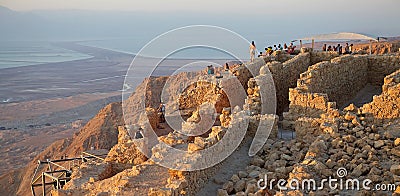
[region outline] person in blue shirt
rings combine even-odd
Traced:
[[[208,76],[209,75],[213,75],[214,74],[214,70],[213,65],[209,65],[207,71]]]

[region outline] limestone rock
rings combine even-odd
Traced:
[[[229,195],[226,190],[222,189],[218,189],[217,194],[217,196],[229,196]]]
[[[193,143],[189,143],[188,146],[188,152],[191,153],[196,152],[194,151],[198,151],[204,149],[199,146]]]
[[[251,193],[255,193],[257,191],[257,187],[256,184],[250,183],[248,184],[247,185],[245,192],[247,194]]]
[[[377,140],[379,141],[375,141],[374,144],[374,148],[382,148],[380,147],[384,146],[385,142],[382,140]]]
[[[391,151],[391,154],[396,155],[398,157],[400,157],[400,146],[399,146],[395,148],[394,147]]]
[[[239,171],[238,174],[239,177],[242,178],[246,178],[248,175],[248,173],[244,171]]]
[[[261,167],[265,164],[264,160],[258,157],[254,158],[251,162],[251,164],[255,165],[256,166]]]
[[[238,192],[234,195],[237,196],[246,196],[245,192],[241,191],[242,192]]]
[[[255,171],[250,172],[248,176],[252,178],[257,178],[259,176],[260,172],[255,170]]]
[[[231,193],[233,191],[234,187],[234,185],[232,181],[229,181],[225,183],[222,188],[228,192],[226,193]]]
[[[343,111],[353,112],[357,112],[358,109],[357,106],[356,107],[353,103],[343,109]]]
[[[400,144],[400,138],[396,138],[395,142],[394,140],[394,145],[397,146],[399,146]]]
[[[392,165],[390,168],[390,172],[394,174],[395,175],[400,175],[400,165]]]
[[[240,179],[238,175],[234,174],[233,176],[232,174],[231,180],[235,183],[239,181]]]
[[[245,188],[246,183],[245,180],[241,179],[242,180],[237,181],[234,186],[234,189],[236,193],[243,191]]]

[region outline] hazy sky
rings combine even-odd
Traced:
[[[378,15],[392,14],[398,11],[400,4],[400,0],[308,0],[253,0],[249,1],[241,0],[0,0],[0,5],[19,11],[46,9],[79,9],[102,10],[121,10],[144,11],[177,11],[184,10],[188,11],[230,13],[235,14],[235,12],[243,13],[260,14],[266,12],[280,14],[301,13],[307,12],[322,13],[331,13],[329,14],[342,13],[352,15],[349,17],[358,17],[352,14],[380,14]]]
[[[27,32],[30,37],[69,37],[74,38],[89,37],[93,39],[105,37],[132,37],[145,36],[147,40],[168,30],[188,25],[201,24],[220,26],[237,32],[249,39],[254,39],[259,42],[264,42],[270,40],[285,40],[308,36],[316,34],[338,32],[356,32],[380,36],[400,36],[400,28],[398,20],[400,16],[400,0],[253,0],[249,1],[241,0],[0,0],[0,6],[4,6],[17,11],[34,11],[27,14],[0,17],[1,39],[10,39],[16,37],[26,37]]]

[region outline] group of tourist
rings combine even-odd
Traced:
[[[293,55],[296,47],[297,46],[294,46],[292,42],[288,47],[286,43],[283,46],[280,44],[272,46],[265,48],[265,52],[260,52],[258,56],[259,57],[272,55],[274,51],[283,51],[287,53]],[[332,45],[327,46],[327,44],[323,44],[322,51],[335,51],[339,53],[339,55],[344,54],[352,54],[353,52],[353,44],[346,43],[345,47],[344,48],[339,44],[336,46],[330,46]],[[254,41],[252,41],[249,50],[250,48],[250,61],[253,62],[255,57],[256,50],[256,46]]]
[[[213,75],[215,74],[215,70],[213,66],[214,65],[208,65],[207,68],[207,75]],[[229,69],[229,64],[226,62],[224,66],[224,71],[229,71],[230,67]]]
[[[353,44],[350,44],[350,46],[347,42],[346,45],[343,51],[343,47],[339,44],[337,46],[333,46],[333,48],[330,44],[327,48],[327,44],[324,44],[322,48],[322,51],[335,51],[339,53],[339,55],[344,54],[352,54],[353,50]]]
[[[293,43],[290,43],[289,47],[285,42],[283,46],[280,44],[276,45],[265,48],[265,52],[264,53],[262,52],[259,53],[258,57],[267,56],[268,56],[272,55],[274,51],[281,51],[285,52],[289,54],[294,54],[294,53],[296,46],[293,45]],[[256,47],[254,41],[252,41],[250,47],[250,59],[252,63],[254,60],[255,55],[256,51]]]

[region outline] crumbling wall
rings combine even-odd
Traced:
[[[276,61],[268,63],[267,65],[260,70],[260,74],[261,72],[265,72],[263,69],[269,68],[274,80],[277,100],[277,114],[280,115],[288,108],[289,104],[288,98],[289,88],[295,88],[297,80],[300,74],[301,73],[307,70],[307,68],[310,64],[310,53],[302,53],[287,61],[283,63],[277,62]]]
[[[382,87],[382,94],[378,96],[374,96],[372,103],[365,104],[362,108],[362,112],[366,114],[372,114],[373,117],[376,124],[380,124],[400,118],[400,69],[395,72],[389,75],[384,78],[384,84]]]
[[[289,88],[289,99],[290,103],[289,108],[289,112],[283,114],[284,120],[282,122],[283,127],[289,129],[293,129],[296,121],[299,117],[319,118],[321,114],[323,114],[327,112],[329,108],[335,109],[339,105],[343,104],[356,95],[356,93],[364,87],[367,79],[368,61],[364,56],[354,56],[346,55],[331,60],[318,63],[308,68],[306,72],[300,74],[300,77],[297,82],[297,88]]]
[[[227,131],[221,127],[213,127],[213,132],[209,134],[209,138],[204,139],[197,137],[193,143],[189,143],[188,149],[189,155],[186,157],[179,157],[179,159],[171,159],[176,162],[175,165],[183,165],[182,161],[185,161],[184,165],[187,166],[187,160],[191,159],[195,165],[191,165],[192,168],[201,168],[205,165],[208,165],[208,161],[213,159],[216,156],[223,156],[227,153],[226,149],[231,149],[237,145],[233,142],[227,142],[225,146],[216,144],[222,139],[229,141],[240,141],[246,132],[245,128],[247,123],[245,111],[241,111],[233,114],[229,131]],[[166,187],[162,189],[154,189],[150,190],[149,195],[165,194],[166,195],[195,195],[198,191],[217,171],[222,163],[222,162],[211,167],[207,167],[206,169],[191,171],[178,171],[170,170],[170,178],[168,179],[168,183]],[[167,157],[165,148],[158,146],[153,149],[153,158],[157,163],[157,160],[163,160]],[[201,154],[200,150],[202,150],[201,146],[210,147],[209,145],[202,145],[211,139],[215,140],[215,148],[209,148],[212,152]],[[195,150],[192,146],[199,146]]]
[[[320,51],[316,52],[311,52],[310,59],[310,64],[313,65],[320,62],[325,61],[330,61],[330,60],[339,56],[338,52],[332,51],[326,51],[328,52],[321,51],[323,52]]]
[[[385,74],[398,67],[399,58],[396,56],[374,56],[360,55],[354,56],[350,55],[346,55],[327,61],[321,62],[309,67],[307,71],[301,74],[296,86],[298,87],[289,89],[289,111],[283,114],[284,119],[282,122],[283,128],[293,129],[295,126],[295,121],[303,116],[308,122],[313,122],[306,118],[320,118],[321,115],[325,114],[331,109],[343,107],[346,102],[352,99],[369,81],[373,84],[379,84]],[[384,92],[380,97],[380,101],[375,97],[374,99],[376,104],[373,106],[368,106],[373,114],[381,119],[389,113],[393,113],[388,116],[399,115],[388,108],[384,109],[383,107],[397,107],[394,101],[392,105],[389,97],[397,95],[392,89],[390,96],[388,92]],[[395,77],[391,75],[386,80],[385,84],[395,80],[390,78]],[[298,125],[303,124],[299,120]],[[389,102],[388,106],[384,103]]]
[[[282,63],[291,59],[292,57],[291,55],[285,52],[281,51],[275,51],[272,55],[266,56],[261,57],[264,59],[265,63],[271,62],[274,61],[282,62]]]
[[[382,86],[384,77],[394,72],[399,69],[400,69],[400,56],[396,56],[392,55],[391,56],[385,55],[379,56],[373,55],[375,56],[369,56],[368,59],[368,81],[370,84]]]
[[[194,110],[198,107],[203,103],[207,102],[214,103],[216,107],[217,112],[220,113],[223,107],[229,107],[229,100],[225,92],[215,83],[204,80],[200,80],[195,83],[187,88],[179,97],[179,109],[181,110],[190,109]]]
[[[358,56],[346,55],[331,60],[318,63],[312,66],[305,72],[300,75],[300,79],[298,81],[298,88],[303,89],[308,92],[317,93],[323,93],[327,94],[330,100],[336,102],[339,107],[346,103],[346,102],[352,98],[366,85],[368,77],[368,59],[364,56]]]
[[[250,63],[245,66],[241,66],[236,68],[233,72],[235,76],[237,76],[242,85],[246,89],[248,89],[248,83],[249,79],[266,73],[265,69],[269,68],[274,80],[277,98],[277,109],[276,114],[281,115],[283,112],[288,110],[289,103],[288,98],[289,98],[288,91],[289,88],[294,88],[298,79],[300,74],[306,71],[309,66],[317,62],[326,60],[330,60],[338,56],[338,54],[334,52],[322,52],[302,53],[292,58],[288,55],[284,53],[280,52],[276,52],[274,55],[256,59],[253,63]],[[265,61],[266,65],[261,61],[262,58]]]
[[[283,63],[291,59],[291,55],[278,51],[274,51],[273,55],[260,57],[255,59],[254,62],[249,62],[243,65],[236,67],[232,70],[233,75],[234,75],[238,78],[244,89],[248,89],[247,83],[249,79],[258,76],[261,68],[262,67],[267,63],[275,61]]]

